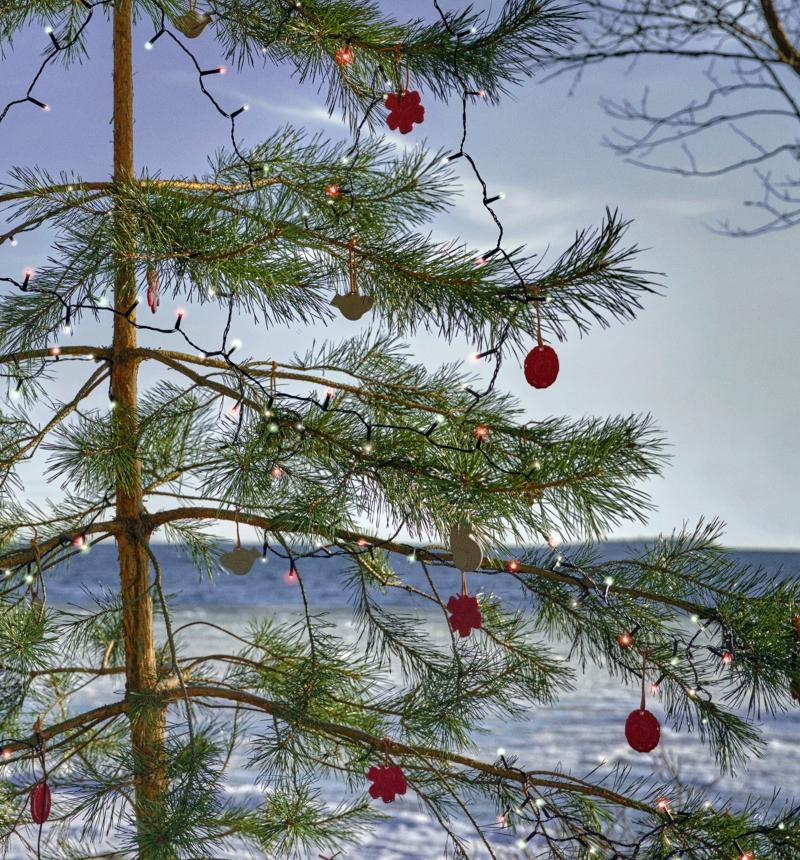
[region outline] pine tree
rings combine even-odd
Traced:
[[[113,172],[109,180],[16,167],[0,196],[9,224],[0,243],[42,227],[57,235],[49,261],[23,278],[6,277],[0,308],[0,358],[9,393],[0,415],[2,468],[0,640],[3,840],[43,856],[88,857],[110,842],[119,855],[146,858],[335,856],[413,795],[438,823],[453,855],[494,854],[493,831],[471,811],[484,798],[540,857],[795,858],[800,838],[795,811],[780,804],[735,809],[692,792],[676,801],[669,785],[632,779],[623,769],[577,775],[506,757],[482,761],[472,751],[473,732],[488,713],[523,718],[531,706],[552,703],[586,664],[604,667],[644,696],[650,681],[672,727],[697,732],[729,772],[761,747],[756,715],[788,706],[798,686],[795,582],[767,582],[720,551],[716,522],[660,539],[633,558],[602,563],[592,543],[623,519],[645,518],[649,503],[639,484],[663,468],[663,442],[648,416],[528,421],[517,401],[452,365],[431,371],[413,360],[401,339],[421,330],[448,341],[467,336],[494,369],[538,343],[633,317],[651,287],[625,240],[626,222],[611,212],[548,265],[524,249],[472,250],[416,231],[453,202],[454,168],[467,163],[481,177],[468,151],[397,150],[381,136],[387,108],[406,112],[415,89],[427,100],[499,98],[570,38],[571,12],[547,0],[507,0],[498,16],[437,11],[432,23],[391,21],[367,0],[228,0],[211,4],[211,16],[172,0],[19,0],[0,9],[1,44],[32,22],[51,27],[43,68],[89,51],[86,23],[92,15],[110,19],[114,41]],[[250,149],[238,141],[235,110],[218,109],[231,123],[231,149],[214,157],[208,175],[166,179],[137,172],[134,164],[132,46],[134,17],[181,45],[207,27],[231,64],[288,63],[304,78],[328,85],[328,106],[351,120],[354,140],[339,145],[288,127]],[[303,596],[303,622],[293,626],[262,617],[223,654],[187,655],[172,621],[154,538],[181,545],[208,576],[252,563],[254,554],[213,537],[220,522],[259,531],[267,552],[286,558]],[[248,313],[265,326],[325,320],[337,292],[357,317],[372,302],[377,329],[291,358],[239,355],[228,331],[235,316]],[[46,602],[47,573],[104,539],[116,542],[120,590],[92,594],[89,608],[55,608]],[[347,559],[341,587],[349,591],[362,645],[355,652],[317,604],[304,559]],[[169,293],[196,309],[221,309],[227,324],[211,350],[195,343],[181,315],[165,326],[146,322],[136,299],[141,288],[152,306]],[[231,800],[224,774],[249,722],[249,767],[265,795],[256,808]],[[397,590],[436,610],[450,645],[441,648],[419,618],[387,608],[386,597]],[[18,469],[33,460],[64,490],[45,507],[28,500]],[[124,677],[126,694],[82,713],[72,706],[75,693],[110,676]],[[514,606],[468,589],[479,575],[512,578],[520,591]],[[107,343],[57,345],[60,331],[91,318],[107,328]],[[60,373],[83,362],[90,370],[74,396],[58,397]],[[587,541],[564,554],[545,542],[554,531]],[[159,366],[163,380],[142,392],[137,378],[146,362]],[[545,637],[562,637],[573,645],[570,664],[552,654]],[[334,807],[319,794],[320,779],[338,783],[342,801]],[[3,112],[45,105],[32,88]],[[410,584],[406,558],[425,574],[425,588]],[[33,419],[33,402],[50,410],[42,424]],[[462,834],[464,821],[476,830],[472,845]],[[634,831],[619,828],[625,812]]]

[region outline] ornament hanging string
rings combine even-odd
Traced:
[[[354,237],[350,239],[348,246],[348,261],[350,288],[350,293],[356,295],[358,294],[355,258],[355,252],[356,238]]]
[[[646,706],[646,697],[645,693],[647,660],[648,652],[644,650],[643,655],[641,690],[640,710],[645,712]]]
[[[541,313],[539,297],[539,288],[535,285],[532,289],[535,300],[534,302],[535,314],[536,336],[537,344],[540,348],[544,345],[542,336],[541,321]]]

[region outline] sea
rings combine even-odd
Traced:
[[[582,777],[591,771],[601,774],[618,765],[630,767],[632,774],[676,781],[676,785],[705,789],[716,804],[725,796],[736,806],[746,804],[751,796],[769,800],[779,790],[781,798],[791,799],[800,776],[800,708],[761,717],[760,726],[766,744],[763,754],[732,776],[720,777],[711,757],[696,735],[664,728],[658,753],[640,756],[627,746],[623,730],[626,715],[636,706],[639,692],[591,666],[553,706],[531,707],[523,719],[490,718],[473,737],[475,756],[493,760],[501,750],[533,769],[559,769]],[[285,561],[271,555],[266,565],[257,561],[247,576],[233,576],[220,571],[211,579],[200,574],[188,557],[169,545],[157,545],[153,548],[163,567],[165,592],[170,593],[174,628],[193,622],[209,622],[245,636],[250,620],[268,615],[284,622],[301,618],[301,592]],[[382,809],[387,816],[368,836],[336,857],[375,860],[414,860],[445,857],[446,834],[410,793]],[[116,552],[112,546],[98,546],[48,575],[48,604],[62,606],[87,606],[90,593],[117,586]],[[312,612],[325,613],[339,635],[356,645],[357,632],[340,574],[346,561],[340,558],[302,558],[298,563]],[[523,849],[519,843],[525,832],[514,832],[497,824],[495,808],[490,803],[469,808],[476,820],[491,827],[490,843],[497,857],[506,860],[548,856],[531,845]],[[765,579],[800,575],[800,551],[737,550],[732,553],[737,560],[762,570]],[[211,626],[193,625],[180,634],[179,645],[182,656],[238,649],[238,643]],[[248,741],[246,735],[228,773],[227,791],[238,800],[258,804],[270,787],[254,784],[253,775],[244,768]],[[449,635],[441,620],[402,591],[393,591],[384,601],[405,613],[417,613],[432,635],[444,645]],[[506,577],[470,575],[470,590],[491,592],[513,605],[520,599],[518,589]],[[75,707],[93,707],[122,694],[121,683],[106,681],[83,691]],[[636,543],[609,542],[598,549],[602,559],[624,558],[641,549]],[[455,820],[454,828],[471,846],[471,856],[481,858],[490,856],[464,821]],[[400,558],[397,570],[411,585],[427,586],[418,564]],[[433,570],[446,594],[457,591],[452,571]],[[342,788],[323,784],[323,797],[332,804],[341,799]],[[15,859],[31,856],[18,845],[6,855]],[[567,656],[566,643],[550,642],[556,652]],[[663,716],[657,699],[648,705],[658,717]],[[239,853],[230,857],[268,856]],[[308,857],[330,856],[313,851]]]

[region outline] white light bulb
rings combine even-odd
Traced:
[[[154,46],[152,42],[148,40],[148,41],[145,42],[144,46],[145,50],[149,51],[153,49]]]

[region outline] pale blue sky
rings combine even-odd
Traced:
[[[580,227],[598,223],[607,204],[635,220],[629,238],[642,246],[641,267],[664,273],[665,297],[649,299],[639,320],[560,345],[561,375],[551,390],[532,391],[513,360],[506,363],[499,383],[520,397],[531,417],[651,412],[671,442],[672,464],[648,487],[658,508],[646,528],[631,523],[613,536],[632,537],[671,529],[701,516],[719,516],[728,523],[727,542],[738,546],[800,547],[796,485],[800,460],[795,440],[800,416],[800,386],[797,373],[800,237],[795,231],[740,241],[713,235],[704,225],[739,212],[739,202],[753,189],[750,176],[701,182],[641,171],[618,160],[600,143],[610,124],[598,105],[600,95],[639,95],[643,83],[637,73],[623,78],[621,68],[594,68],[571,98],[566,80],[542,85],[531,83],[496,108],[481,105],[471,112],[469,146],[493,189],[508,195],[497,207],[506,225],[509,246],[524,242],[537,251],[560,252]],[[81,67],[47,70],[35,94],[54,106],[48,114],[30,106],[16,108],[0,128],[1,166],[41,164],[51,170],[74,169],[88,178],[104,178],[110,171],[110,27],[98,17],[89,30],[92,58]],[[150,28],[139,28],[136,44],[137,165],[165,174],[201,171],[205,156],[227,142],[227,126],[202,97],[185,58],[164,39],[150,52],[143,50]],[[312,86],[299,87],[284,69],[269,67],[216,78],[209,84],[228,108],[248,102],[252,108],[238,126],[250,144],[287,122],[341,136],[347,131],[324,113],[324,100]],[[22,35],[1,64],[0,103],[25,91],[47,37],[38,29]],[[469,181],[456,209],[438,228],[480,247],[494,243],[493,226],[480,205],[479,189]],[[338,320],[326,329],[255,332],[242,326],[245,352],[287,354],[316,338],[352,335],[352,325]],[[427,122],[402,143],[425,139],[434,148],[458,143],[460,105],[438,103],[423,96]],[[646,69],[656,97],[677,98],[693,86],[693,72],[686,66],[660,61]],[[38,263],[47,251],[44,241],[28,236],[16,248],[0,247],[0,269],[4,275]],[[419,340],[415,345],[430,364],[470,354],[467,342],[447,347]],[[215,342],[219,319],[187,317],[200,341]],[[222,58],[209,35],[193,43],[204,65],[217,66]],[[383,3],[397,13],[433,16],[432,3]],[[31,476],[30,492],[42,493],[41,483]]]

